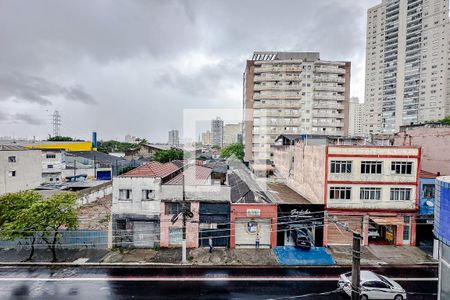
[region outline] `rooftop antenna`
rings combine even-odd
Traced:
[[[61,116],[59,113],[59,111],[55,110],[52,116],[53,135],[54,137],[59,136],[60,136],[60,128],[62,124],[61,117]]]

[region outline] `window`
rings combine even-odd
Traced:
[[[56,154],[46,154],[46,158],[48,159],[52,159],[56,158]]]
[[[49,164],[50,165],[46,165],[48,166],[46,167],[50,169],[53,168],[53,165]]]
[[[146,189],[142,190],[142,199],[143,201],[148,200],[154,200],[154,190],[151,190]]]
[[[352,169],[352,161],[331,161],[331,168],[330,172],[333,173],[351,173]]]
[[[434,198],[435,196],[435,185],[433,184],[424,184],[423,187],[423,198]]]
[[[361,174],[381,174],[382,172],[382,162],[374,161],[362,161],[361,164]]]
[[[119,189],[119,200],[131,200],[132,194],[132,190],[130,189]]]
[[[410,239],[410,229],[411,217],[409,216],[404,216],[404,221],[403,236],[403,240],[405,241],[409,241]]]
[[[364,187],[360,188],[360,199],[363,200],[380,200],[381,198],[381,188],[375,188]]]
[[[329,198],[333,200],[349,200],[351,197],[351,187],[330,187]]]
[[[9,177],[16,177],[16,171],[9,171],[8,173]]]
[[[182,203],[176,202],[168,202],[166,203],[165,204],[165,214],[168,215],[175,214],[179,214],[182,210]],[[186,205],[188,210],[190,210],[190,203],[187,203]]]
[[[16,156],[9,156],[8,158],[8,162],[11,163],[15,163],[16,161]]]
[[[391,170],[393,174],[412,174],[412,162],[392,162],[391,165]]]
[[[411,200],[411,189],[409,188],[391,188],[390,193],[390,200]]]

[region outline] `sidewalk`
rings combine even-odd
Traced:
[[[384,265],[388,264],[397,265],[409,265],[432,264],[437,262],[434,259],[417,247],[405,246],[385,246],[369,245],[360,249],[362,250],[361,257],[361,265]],[[327,249],[333,257],[338,265],[351,265],[352,261],[351,246],[329,246]]]

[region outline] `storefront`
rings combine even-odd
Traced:
[[[260,248],[273,248],[276,246],[277,228],[277,205],[275,204],[258,203],[246,204],[235,204],[231,204],[231,212],[230,216],[231,220],[231,227],[230,248],[255,248],[258,241]]]
[[[344,224],[350,229],[357,232],[361,232],[363,236],[363,245],[393,245],[398,246],[409,245],[414,246],[416,242],[415,238],[416,234],[416,217],[414,213],[361,212],[357,213],[350,211],[341,211],[339,212],[328,212],[328,217],[325,221],[324,232],[324,245],[350,245],[352,242],[352,233],[344,229],[341,225]]]
[[[199,245],[203,247],[209,246],[209,238],[211,238],[214,247],[228,247],[230,243],[230,203],[201,202],[200,204],[199,223]]]

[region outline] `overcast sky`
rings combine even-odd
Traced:
[[[297,0],[291,1],[231,0],[173,1],[169,0],[139,1],[124,0],[120,1],[92,0],[87,1],[1,0],[0,8],[0,136],[33,137],[44,138],[51,132],[50,115],[54,110],[59,110],[63,121],[62,134],[89,139],[91,131],[96,130],[100,139],[124,139],[125,134],[137,135],[153,141],[167,141],[167,130],[182,127],[183,109],[202,108],[242,108],[242,78],[245,62],[255,50],[296,51],[319,51],[323,60],[348,60],[352,62],[351,94],[362,99],[364,90],[365,30],[367,9],[382,1],[378,0]]]

